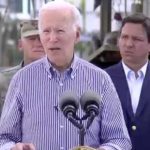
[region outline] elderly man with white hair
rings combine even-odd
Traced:
[[[53,1],[46,4],[40,9],[39,16],[39,31],[42,44],[47,56],[25,67],[16,74],[11,82],[6,98],[0,124],[0,150],[68,150],[77,147],[74,149],[84,149],[88,150],[92,149],[107,150],[131,150],[131,145],[122,112],[121,105],[114,87],[107,73],[86,61],[76,56],[74,52],[74,46],[80,40],[81,26],[81,17],[78,9],[74,6],[66,2],[61,2]],[[99,114],[92,123],[85,136],[85,146],[81,147],[78,147],[79,143],[78,138],[78,129],[70,122],[65,117],[58,107],[59,102],[61,99],[60,97],[67,91],[73,91],[77,96],[76,102],[86,91],[90,90],[95,92],[102,97],[101,98]],[[78,113],[79,117],[83,117],[83,112],[79,109]]]

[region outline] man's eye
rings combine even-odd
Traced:
[[[49,33],[49,30],[43,30],[44,33]]]
[[[27,39],[31,40],[35,40],[37,38],[35,37],[30,37]]]
[[[63,33],[65,31],[61,29],[58,30],[59,33]]]
[[[134,38],[135,41],[143,41],[143,39],[139,38]]]
[[[121,36],[122,39],[127,39],[127,36]]]

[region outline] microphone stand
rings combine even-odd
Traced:
[[[82,121],[83,120],[78,117],[76,117],[74,118],[71,113],[70,114],[69,112],[67,117],[70,122],[73,122],[71,123],[79,129],[79,146],[84,146],[84,137],[86,132],[85,131],[84,125],[83,125]],[[77,121],[78,119],[79,121],[80,122]]]
[[[86,130],[88,130],[93,121],[95,117],[95,113],[93,111],[91,112],[89,113],[91,114],[87,113],[81,118],[80,118],[76,115],[75,115],[71,112],[70,112],[66,114],[65,115],[72,124],[79,129],[79,146],[84,146],[84,137],[86,133]],[[83,122],[85,120],[87,120],[87,124],[86,128],[84,127]]]
[[[81,127],[79,130],[79,144],[80,146],[84,146],[84,138],[86,131],[85,133],[85,129],[82,122],[82,119],[80,119],[80,123]]]
[[[79,130],[80,128],[79,133],[79,140],[80,146],[84,146],[84,137],[86,133],[86,130],[88,130],[93,121],[95,117],[95,115],[92,111],[89,116],[89,114],[85,114],[80,120],[79,118],[80,122],[80,126]],[[83,120],[87,120],[88,119],[86,128],[84,127],[82,122]]]
[[[73,116],[73,114],[72,113],[68,113],[67,116],[68,120],[76,127],[79,129],[79,146],[84,146],[84,137],[86,133],[86,130],[88,130],[95,117],[95,113],[91,112],[89,116],[89,114],[85,114],[82,118],[80,118],[77,116]],[[88,118],[86,129],[85,128],[82,121],[85,120],[87,120]]]

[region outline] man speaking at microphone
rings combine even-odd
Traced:
[[[85,145],[90,146],[82,149],[91,149],[89,147],[93,147],[93,149],[106,150],[131,150],[131,144],[125,124],[121,107],[116,91],[109,76],[105,72],[89,63],[75,56],[74,49],[75,44],[79,41],[81,30],[81,17],[79,12],[76,7],[66,2],[51,1],[43,6],[40,10],[39,15],[39,28],[40,38],[47,56],[25,67],[14,76],[10,84],[3,109],[0,124],[0,150],[69,150],[79,145],[78,136],[78,129],[64,117],[63,113],[57,108],[61,95],[66,91],[72,91],[77,94],[78,99],[82,96],[85,91],[92,90],[101,96],[101,101],[99,110],[99,114],[93,121],[93,122],[89,128],[85,137]],[[79,110],[79,116],[84,114],[81,110]]]

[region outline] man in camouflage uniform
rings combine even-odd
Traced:
[[[19,50],[23,52],[23,59],[22,63],[17,66],[11,68],[5,69],[0,72],[0,113],[1,115],[2,108],[5,98],[6,93],[11,79],[14,74],[20,69],[24,66],[38,59],[43,57],[45,54],[44,50],[40,41],[38,30],[38,27],[37,20],[25,20],[27,21],[22,21],[20,25],[20,34],[21,36],[19,40],[18,47],[19,45]]]

